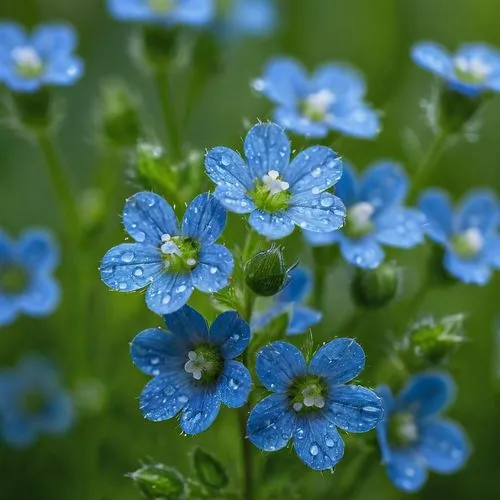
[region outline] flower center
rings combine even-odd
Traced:
[[[317,411],[324,408],[327,396],[327,384],[321,377],[308,375],[293,382],[289,392],[292,407],[295,412],[306,412]]]
[[[468,229],[462,233],[454,236],[452,243],[453,248],[456,254],[463,258],[473,258],[484,248],[484,237],[478,228],[473,227]]]
[[[396,413],[391,418],[389,422],[389,442],[395,446],[405,446],[414,443],[418,441],[419,435],[418,427],[416,423],[414,415],[410,413]]]
[[[148,0],[149,7],[155,12],[161,14],[165,14],[173,10],[175,6],[175,0]]]
[[[32,389],[28,391],[21,395],[21,400],[20,404],[22,411],[31,416],[38,415],[43,412],[47,405],[47,400],[45,394],[37,390]]]
[[[324,89],[311,94],[302,102],[301,109],[303,114],[311,120],[320,122],[326,119],[331,106],[336,100],[336,96],[330,90]]]
[[[163,234],[161,238],[162,243],[160,249],[163,257],[165,269],[173,273],[186,273],[195,268],[199,260],[199,244],[191,238],[180,236],[172,236],[168,234]]]
[[[215,381],[220,375],[223,365],[223,359],[218,348],[215,346],[207,344],[203,344],[188,352],[188,358],[184,366],[184,370],[193,377],[194,380],[204,383],[209,383]]]
[[[267,174],[262,177],[251,194],[253,200],[258,208],[264,211],[273,213],[287,209],[291,195],[289,191],[289,183],[281,179],[279,173],[275,170],[270,170]]]
[[[462,82],[472,84],[479,84],[484,83],[491,72],[491,67],[487,65],[484,61],[478,58],[473,58],[457,57],[454,61],[455,72],[457,76]]]
[[[373,205],[367,202],[359,202],[348,208],[345,226],[344,229],[345,234],[350,238],[360,238],[372,232],[374,228],[374,225],[372,221],[372,217],[375,211],[375,209]]]
[[[8,265],[0,264],[0,291],[11,295],[15,295],[20,293],[26,289],[29,279],[27,272],[21,265],[9,263]]]
[[[15,65],[17,73],[23,77],[28,78],[37,78],[43,73],[44,67],[43,61],[38,52],[34,48],[27,46],[23,46],[21,47],[17,47],[12,50],[11,55]]]

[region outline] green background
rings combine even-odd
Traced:
[[[209,82],[188,128],[187,142],[201,150],[218,145],[239,146],[247,124],[268,117],[269,105],[251,92],[248,82],[259,74],[267,58],[280,54],[294,55],[311,68],[324,61],[345,60],[360,68],[367,76],[370,101],[383,112],[383,132],[376,141],[343,140],[339,151],[361,168],[376,158],[387,157],[410,163],[405,144],[413,133],[426,145],[430,138],[419,102],[430,95],[432,78],[411,64],[409,53],[412,43],[422,39],[436,40],[452,48],[465,41],[485,41],[500,47],[500,3],[496,0],[307,0],[282,0],[281,5],[281,28],[273,38],[228,43],[224,69]],[[156,424],[144,421],[139,411],[137,398],[146,380],[130,363],[127,344],[139,330],[159,324],[159,319],[145,309],[141,295],[112,294],[100,283],[97,268],[100,257],[123,238],[120,228],[120,205],[131,189],[120,182],[121,196],[115,203],[106,234],[89,242],[87,255],[96,261],[91,279],[92,304],[87,319],[85,375],[101,381],[106,389],[106,403],[101,413],[82,416],[73,431],[63,438],[44,437],[27,451],[12,450],[0,444],[0,499],[38,499],[133,500],[139,496],[124,473],[135,470],[142,459],[153,458],[189,472],[189,451],[197,444],[215,453],[229,470],[235,489],[241,476],[240,453],[235,412],[225,409],[210,431],[196,438],[181,437],[175,421]],[[367,386],[377,383],[370,376],[401,322],[423,316],[466,312],[469,339],[451,366],[459,387],[458,399],[449,413],[465,426],[475,449],[467,467],[454,477],[432,476],[419,498],[497,498],[499,488],[498,453],[500,446],[500,397],[497,377],[500,363],[496,358],[495,323],[499,302],[500,283],[498,276],[485,288],[458,285],[442,290],[430,290],[409,318],[409,296],[417,289],[426,249],[417,249],[402,256],[403,287],[397,304],[376,313],[363,314],[352,334],[366,347],[369,368],[362,380]],[[115,168],[97,145],[95,128],[99,87],[104,78],[120,76],[140,98],[143,117],[151,131],[161,127],[155,90],[146,75],[136,69],[129,56],[128,43],[133,27],[110,20],[102,1],[23,0],[0,3],[0,19],[13,19],[25,24],[64,19],[76,25],[81,37],[80,52],[86,62],[86,75],[76,86],[58,91],[65,113],[57,140],[80,194],[87,190],[95,173]],[[0,129],[0,226],[14,235],[29,226],[49,226],[59,236],[62,232],[62,222],[40,153],[9,125],[7,106],[2,110],[5,127]],[[461,142],[445,154],[435,169],[431,183],[449,190],[457,199],[471,186],[489,186],[496,191],[500,182],[500,99],[495,99],[487,110],[476,142]],[[57,314],[45,319],[20,318],[15,324],[0,329],[0,362],[9,367],[26,351],[40,351],[57,360],[70,387],[77,383],[73,360],[79,348],[71,319],[71,292],[67,292]],[[299,485],[298,499],[336,498],[337,477],[342,478],[342,461],[334,475],[308,472],[289,451],[283,451],[276,472]],[[341,268],[329,275],[326,318],[316,338],[333,337],[353,310],[348,297],[350,270]],[[405,496],[390,485],[381,466],[369,476],[358,498],[391,500]],[[58,274],[65,290],[71,290],[70,265],[75,256],[66,250]],[[290,249],[290,256],[307,255],[297,238]]]

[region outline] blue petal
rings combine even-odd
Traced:
[[[292,311],[292,315],[287,331],[287,335],[296,335],[301,334],[305,332],[310,328],[320,322],[322,318],[322,312],[314,310],[305,306],[295,306]]]
[[[53,395],[48,403],[47,407],[44,411],[43,414],[38,417],[38,426],[45,432],[52,434],[64,434],[71,428],[75,420],[75,410],[73,402],[69,394],[63,390],[58,393]]]
[[[26,33],[24,29],[21,25],[15,23],[9,22],[0,22],[0,53],[5,53],[9,55],[14,48],[25,45],[27,44],[27,40]]]
[[[432,420],[421,426],[417,447],[418,451],[425,459],[430,470],[444,474],[450,474],[455,472],[464,466],[470,454],[470,447],[466,436],[463,430],[459,426],[452,422],[443,420]]]
[[[32,41],[34,47],[42,56],[50,61],[52,58],[62,55],[69,55],[76,48],[77,42],[76,32],[71,26],[62,24],[44,24],[37,28],[36,29],[33,34]]]
[[[490,268],[490,263],[486,255],[481,254],[475,259],[465,259],[460,257],[451,251],[447,251],[444,258],[444,266],[449,273],[464,283],[478,285],[482,286],[487,284],[490,280],[492,276],[492,272]]]
[[[398,207],[383,212],[375,219],[376,231],[376,237],[379,242],[383,244],[401,248],[409,249],[419,244],[423,243],[426,218],[420,211],[410,208]]]
[[[191,396],[182,413],[180,420],[180,425],[182,429],[186,434],[191,435],[197,434],[202,432],[212,425],[219,412],[221,403],[215,387],[209,386],[206,387],[198,386]]]
[[[227,359],[234,358],[242,354],[248,345],[250,340],[250,328],[247,322],[235,311],[228,311],[219,315],[212,324],[210,330],[210,340],[220,346],[223,357]]]
[[[347,239],[343,233],[340,238],[341,252],[345,260],[358,267],[365,269],[375,269],[384,261],[384,252],[379,244],[373,236],[369,236],[358,239]]]
[[[427,479],[427,471],[424,463],[419,456],[410,449],[392,450],[391,460],[388,464],[387,469],[389,478],[394,485],[399,489],[405,492],[410,493],[418,491],[425,483]]]
[[[449,195],[442,190],[434,189],[429,189],[423,193],[419,200],[418,206],[426,218],[426,224],[425,229],[431,239],[441,244],[445,244],[451,236],[453,231],[453,209]]]
[[[387,463],[390,461],[392,452],[390,447],[388,431],[388,428],[390,417],[394,410],[395,406],[395,400],[389,387],[387,386],[382,386],[377,388],[376,393],[382,400],[384,412],[383,419],[376,427],[377,438],[383,463]]]
[[[101,278],[107,286],[115,290],[125,292],[129,292],[141,289],[150,284],[153,280],[158,278],[164,270],[163,260],[157,247],[135,243],[125,243],[112,248],[106,254],[103,258],[100,267]]]
[[[316,232],[304,230],[303,233],[307,243],[311,246],[328,246],[338,242],[341,236],[341,232],[337,230],[330,232]]]
[[[42,275],[35,276],[29,286],[18,299],[18,305],[26,314],[33,316],[45,316],[51,314],[56,309],[60,302],[61,296],[61,290],[59,284],[50,276]]]
[[[221,245],[211,245],[207,247],[203,247],[199,255],[199,262],[192,272],[192,277],[193,285],[199,290],[206,293],[211,293],[219,291],[227,286],[234,267],[234,260],[229,250],[225,247]]]
[[[24,92],[29,93],[34,92],[40,88],[43,84],[43,77],[28,79],[18,74],[13,71],[0,75],[4,80],[5,85],[15,92]]]
[[[306,465],[315,470],[325,470],[333,468],[341,459],[344,453],[344,444],[337,430],[322,414],[316,417],[312,416],[306,418],[300,422],[294,433],[294,447],[299,457]]]
[[[335,193],[344,203],[348,207],[353,204],[358,200],[359,194],[359,188],[358,181],[354,169],[352,165],[344,161],[343,164],[343,171],[342,176],[335,188]]]
[[[247,134],[244,145],[245,154],[252,174],[253,179],[262,179],[268,172],[273,170],[282,174],[285,168],[289,164],[291,149],[290,141],[282,128],[276,124],[270,123],[255,125]]]
[[[19,313],[19,306],[17,298],[9,295],[5,295],[0,293],[0,326],[4,326],[12,323],[17,317]]]
[[[222,403],[231,408],[239,408],[247,402],[252,385],[252,381],[250,373],[246,367],[242,363],[235,361],[226,361],[219,385],[219,393]]]
[[[475,190],[466,197],[459,208],[456,218],[456,231],[461,232],[471,228],[477,228],[483,234],[488,234],[496,228],[499,218],[497,201],[495,195],[491,191],[483,190]]]
[[[256,209],[256,205],[246,192],[237,187],[225,186],[218,186],[215,191],[214,195],[222,204],[227,210],[235,213],[242,214],[250,213]]]
[[[16,245],[6,233],[0,229],[0,262],[10,262],[16,259]]]
[[[302,114],[301,110],[295,107],[288,107],[279,107],[274,112],[274,118],[277,123],[286,129],[295,133],[306,137],[310,139],[318,139],[326,137],[329,131],[329,126],[327,122],[317,122]]]
[[[248,417],[247,428],[248,439],[258,448],[265,451],[276,451],[285,447],[290,440],[296,427],[296,420],[295,416],[289,408],[288,396],[283,394],[273,394],[260,401],[253,409]]]
[[[427,418],[438,414],[446,408],[450,402],[455,391],[455,387],[452,379],[447,373],[436,373],[438,372],[415,375],[397,397],[397,408],[403,410],[409,410],[413,413],[420,419]]]
[[[172,21],[174,22],[191,26],[201,26],[210,22],[214,15],[214,0],[185,0],[177,4],[176,9],[171,13]]]
[[[145,2],[141,2],[136,0],[108,0],[108,9],[113,17],[120,20],[150,21],[157,17],[148,6]]]
[[[357,103],[347,108],[349,109],[333,110],[334,118],[331,125],[331,128],[339,131],[346,135],[363,139],[370,139],[375,137],[381,132],[380,118],[378,113],[366,104],[361,103]]]
[[[314,355],[311,361],[309,369],[310,372],[325,377],[332,383],[339,384],[343,384],[350,381],[359,375],[364,368],[365,358],[364,352],[360,345],[354,340],[349,338],[340,338],[329,342],[319,349]]]
[[[284,170],[283,175],[284,179],[289,183],[291,192],[295,195],[303,193],[314,193],[318,194],[336,184],[342,176],[343,166],[340,157],[332,150],[324,146],[313,146],[303,151],[295,157],[288,167]]]
[[[336,385],[332,384],[330,390],[327,418],[338,427],[349,432],[358,433],[366,432],[376,427],[382,419],[384,414],[384,410],[382,400],[373,391],[361,386],[347,385]]]
[[[36,271],[44,271],[49,272],[53,270],[60,261],[60,255],[56,244],[50,233],[44,230],[38,229],[33,229],[24,233],[20,240],[18,248],[19,257],[23,264],[30,269]]]
[[[320,90],[325,89],[329,90],[339,98],[345,100],[354,101],[361,100],[364,96],[366,92],[366,85],[362,74],[354,68],[346,64],[338,63],[334,64],[327,64],[320,67],[315,73],[313,77],[313,81],[314,87]]]
[[[146,303],[149,309],[159,315],[170,314],[176,311],[186,304],[192,293],[193,287],[191,274],[174,274],[164,273],[153,281],[146,291]]]
[[[477,60],[488,69],[485,82],[466,84],[460,78],[455,76],[453,83],[454,88],[456,86],[458,90],[470,95],[475,95],[486,87],[498,91],[498,78],[500,75],[500,56],[497,49],[489,45],[482,43],[469,43],[461,45],[456,54],[455,60],[460,59],[465,60],[467,65],[472,63],[477,65]]]
[[[50,84],[57,85],[69,85],[80,79],[84,72],[85,66],[83,60],[77,57],[72,57],[66,56],[50,61],[47,65],[44,76],[44,81]]]
[[[195,344],[210,341],[208,326],[203,316],[190,306],[185,305],[177,311],[165,315],[164,319],[168,329],[176,336],[180,339],[187,341],[191,344]]]
[[[12,419],[8,418],[2,422],[2,436],[6,443],[14,447],[21,448],[25,448],[33,444],[37,437],[37,433],[34,427],[23,418]]]
[[[487,240],[484,251],[486,257],[493,267],[500,269],[500,237],[495,236]]]
[[[196,197],[187,208],[184,217],[182,225],[182,232],[184,236],[187,236],[199,241],[203,244],[208,245],[212,244],[218,239],[224,228],[226,223],[226,211],[222,205],[212,194],[204,193]]]
[[[242,192],[253,189],[253,180],[249,168],[239,154],[233,150],[225,147],[216,147],[208,152],[205,158],[205,169],[207,174],[213,182],[221,186],[226,186],[238,189]]]
[[[312,279],[309,271],[304,268],[298,267],[290,271],[290,278],[287,284],[277,296],[276,299],[281,302],[299,302],[305,299],[310,292],[312,287]]]
[[[255,36],[262,36],[271,32],[276,24],[278,15],[277,8],[272,0],[234,0],[231,15],[231,28],[236,34],[240,35],[243,33]]]
[[[150,192],[141,192],[134,195],[128,199],[123,212],[123,220],[124,226],[129,235],[138,242],[157,246],[161,246],[161,238],[163,234],[174,235],[178,235],[179,231],[176,216],[171,206],[160,196]]]
[[[266,346],[257,353],[256,360],[256,371],[258,376],[266,388],[275,392],[285,392],[296,377],[303,375],[308,371],[304,357],[299,349],[291,344],[281,341],[277,341]]]
[[[280,239],[289,236],[294,230],[295,226],[291,218],[287,214],[282,212],[274,213],[268,213],[261,210],[256,210],[249,216],[249,222],[256,232],[270,239]]]
[[[453,63],[451,57],[444,47],[434,42],[420,42],[415,44],[412,50],[412,57],[415,63],[423,68],[428,70],[442,77],[447,78],[453,74]]]

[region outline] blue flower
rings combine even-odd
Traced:
[[[17,242],[12,241],[6,234],[0,231],[0,326],[11,323],[22,313],[35,317],[50,315],[56,308],[60,301],[60,288],[53,276],[53,272],[59,261],[59,253],[55,243],[50,235],[45,231],[37,229],[32,229],[25,232]]]
[[[388,476],[396,487],[406,492],[415,492],[423,486],[427,478],[427,470],[443,474],[452,474],[464,465],[470,453],[468,442],[464,433],[458,425],[440,416],[449,404],[454,390],[454,383],[448,375],[437,373],[415,375],[398,396],[394,397],[388,387],[382,387],[376,391],[384,401],[385,414],[384,419],[377,427],[378,439],[383,461],[387,467]]]
[[[252,329],[256,331],[262,329],[269,324],[272,320],[287,312],[290,318],[287,330],[287,335],[296,335],[304,333],[310,328],[321,321],[322,317],[322,313],[301,304],[310,292],[312,285],[312,280],[309,272],[302,268],[295,268],[290,274],[289,281],[283,290],[275,297],[272,305],[265,313],[256,315],[252,320]]]
[[[430,71],[446,82],[449,87],[468,96],[473,97],[484,91],[491,91],[500,92],[500,52],[492,47],[479,43],[471,43],[462,45],[454,55],[449,53],[444,47],[436,42],[418,42],[412,49],[412,58],[419,66]]]
[[[131,345],[131,355],[136,366],[143,372],[154,377],[145,387],[140,398],[140,408],[147,419],[154,421],[164,421],[174,417],[181,411],[180,425],[185,434],[197,434],[207,429],[215,420],[222,404],[232,408],[242,407],[248,398],[252,383],[250,373],[244,365],[233,359],[243,353],[250,341],[250,327],[235,311],[225,312],[218,316],[209,329],[203,317],[188,305],[178,311],[164,317],[169,332],[159,328],[145,330],[135,337]]]
[[[263,94],[277,105],[274,115],[277,123],[298,134],[314,138],[324,138],[331,130],[350,136],[367,139],[375,137],[380,131],[379,115],[363,101],[366,91],[364,79],[355,69],[343,64],[328,64],[320,67],[310,79],[302,65],[293,59],[285,58],[278,58],[270,61],[264,71],[264,75],[253,83],[254,89]]]
[[[266,346],[257,354],[256,371],[264,386],[274,393],[258,403],[249,415],[247,430],[249,439],[259,448],[265,451],[281,450],[293,439],[295,451],[306,465],[319,471],[333,468],[343,456],[344,444],[337,428],[356,433],[366,432],[377,426],[383,416],[382,400],[373,392],[365,387],[345,384],[359,375],[364,366],[365,358],[362,348],[353,339],[341,338],[330,342],[318,350],[308,366],[300,350],[288,343],[279,341]]]
[[[28,35],[22,27],[14,23],[0,23],[0,81],[15,92],[33,92],[45,85],[67,86],[73,84],[82,76],[84,69],[83,61],[73,54],[77,44],[77,36],[75,30],[70,26],[59,24],[47,24],[37,27],[32,34]]]
[[[214,15],[214,0],[108,0],[108,8],[112,16],[118,20],[123,21],[132,21],[146,23],[162,23],[166,25],[177,25],[200,26],[207,24],[211,21]]]
[[[277,23],[278,11],[274,0],[233,0],[231,4],[229,15],[229,28],[232,34],[239,36],[243,35],[256,36],[264,36],[272,32]]]
[[[19,447],[26,447],[30,445],[42,434],[62,434],[68,431],[74,422],[74,409],[72,400],[69,394],[61,385],[59,375],[53,365],[47,359],[37,356],[27,356],[13,369],[0,371],[0,426],[3,439],[12,446]]]
[[[370,269],[376,268],[384,260],[384,253],[381,244],[402,248],[410,248],[424,241],[425,217],[417,210],[401,206],[408,191],[408,180],[401,166],[389,161],[379,161],[370,166],[359,182],[356,178],[353,169],[345,165],[344,174],[337,187],[336,194],[343,200],[347,207],[347,217],[345,226],[341,231],[320,234],[305,231],[306,240],[312,245],[317,246],[339,243],[344,258],[349,262],[361,268]]]
[[[173,209],[162,197],[150,192],[142,192],[134,195],[127,201],[123,213],[123,221],[125,229],[136,242],[118,245],[107,252],[102,261],[100,269],[102,279],[112,289],[123,292],[131,292],[146,288],[146,303],[150,310],[158,314],[168,314],[176,311],[186,304],[192,293],[194,288],[206,293],[216,292],[227,286],[234,264],[232,254],[222,245],[214,244],[224,229],[226,222],[226,212],[220,203],[212,195],[205,193],[196,197],[187,208],[180,229]]]
[[[291,147],[290,142],[282,128],[274,124],[258,124],[249,131],[245,140],[244,147],[247,162],[234,150],[223,147],[214,148],[207,153],[205,164],[207,174],[218,186],[214,194],[228,210],[240,214],[250,214],[249,223],[259,233],[271,239],[284,238],[293,232],[295,225],[316,232],[334,231],[343,225],[345,214],[345,207],[340,199],[325,191],[338,182],[342,174],[342,161],[335,152],[325,146],[314,146],[303,151],[290,162]]]
[[[464,200],[454,216],[451,200],[445,192],[437,189],[429,189],[420,197],[419,206],[422,212],[426,215],[428,223],[426,229],[430,238],[444,248],[445,252],[443,264],[446,270],[453,276],[465,283],[480,285],[484,285],[490,280],[492,272],[491,267],[500,267],[500,245],[497,235],[499,217],[496,200],[494,194],[485,190],[472,191]]]

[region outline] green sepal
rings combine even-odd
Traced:
[[[160,463],[146,465],[140,469],[126,476],[132,479],[145,499],[150,500],[182,500],[187,499],[186,492],[187,481],[177,470]]]
[[[212,490],[220,491],[227,487],[229,483],[229,477],[223,465],[212,455],[199,448],[195,448],[193,452],[192,459],[193,467],[197,477],[201,484]]]

